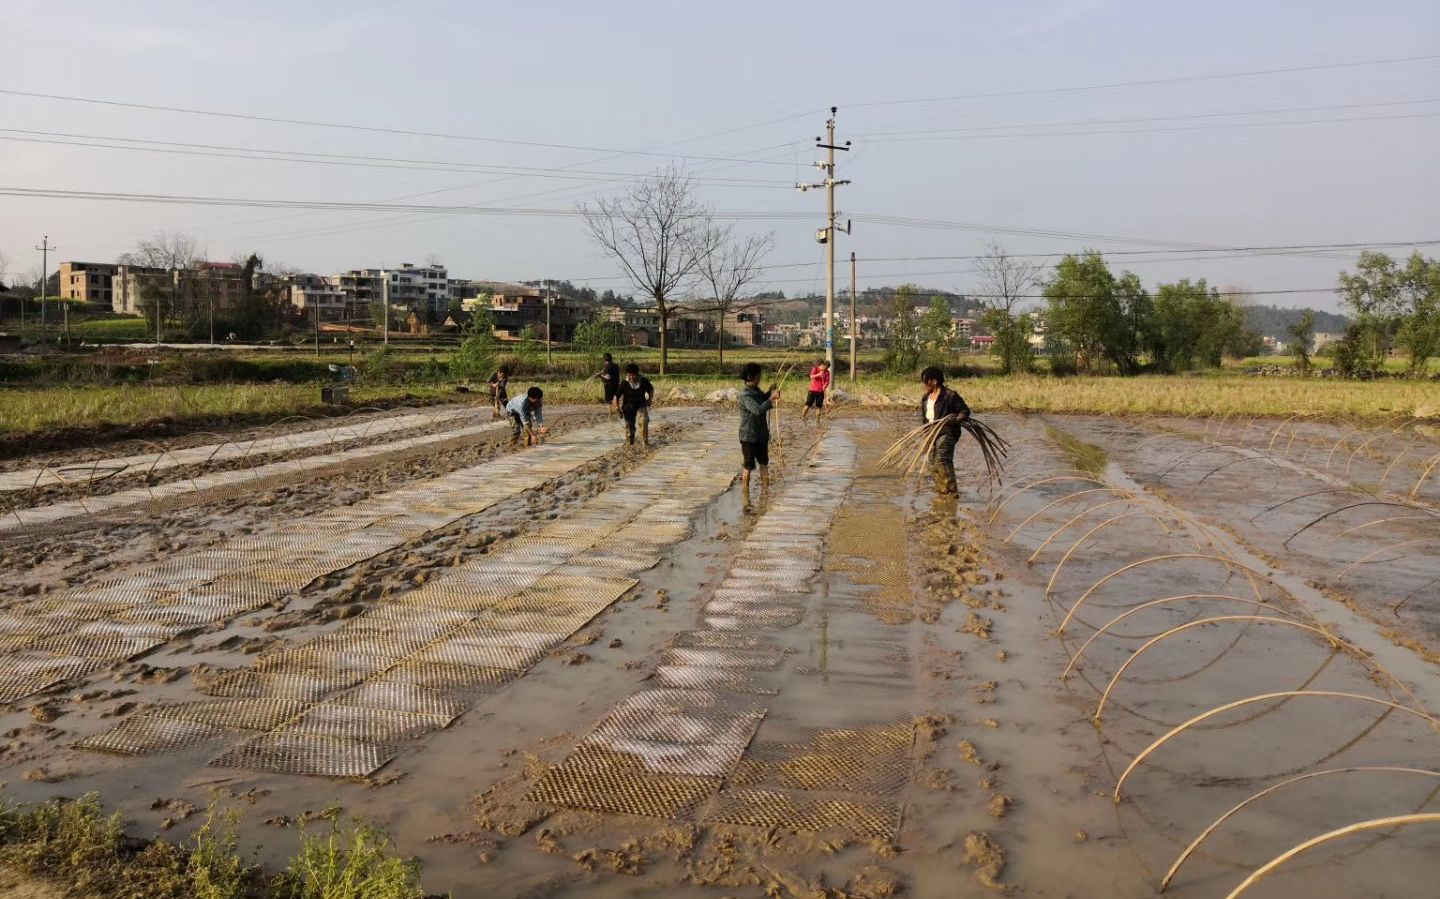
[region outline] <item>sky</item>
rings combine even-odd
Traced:
[[[157,231],[190,234],[214,261],[256,251],[269,262],[322,273],[440,259],[456,277],[508,280],[555,278],[628,292],[620,270],[590,242],[575,209],[672,164],[695,178],[699,197],[741,232],[775,232],[760,289],[823,293],[823,191],[796,192],[795,182],[819,180],[814,143],[835,105],[838,139],[853,142],[840,156],[838,208],[855,226],[835,244],[840,259],[857,252],[860,287],[908,282],[960,291],[982,291],[970,260],[953,258],[981,253],[995,240],[1013,254],[1053,254],[1096,248],[1152,285],[1185,277],[1255,291],[1263,302],[1337,309],[1331,287],[1359,250],[1244,254],[1233,248],[1394,243],[1386,252],[1440,254],[1440,57],[1402,60],[1440,53],[1440,4],[1427,0],[1164,3],[1079,0],[792,3],[667,0],[500,2],[281,2],[0,0],[6,49],[0,69],[0,247],[13,278],[39,266],[42,236],[59,248],[50,260],[111,261]],[[13,190],[462,207],[462,211],[294,209],[6,195]],[[159,106],[228,114],[208,115],[134,107]]]

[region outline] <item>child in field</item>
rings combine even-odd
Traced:
[[[739,396],[740,421],[739,434],[742,456],[742,480],[747,496],[752,472],[758,464],[762,489],[768,485],[768,448],[770,440],[768,413],[773,407],[778,394],[778,390],[762,391],[759,385],[762,368],[758,363],[748,363],[742,369],[742,378],[745,385]]]
[[[626,366],[626,377],[619,383],[617,401],[625,422],[628,445],[634,445],[638,419],[643,444],[649,446],[648,435],[649,409],[654,393],[654,388],[648,379],[640,375],[638,364],[631,363]]]
[[[817,415],[817,423],[824,412],[826,393],[830,387],[831,381],[830,367],[827,359],[821,359],[811,368],[809,390],[802,416],[802,420],[806,420],[810,409],[815,408]]]
[[[505,408],[512,421],[512,441],[517,444],[524,433],[526,446],[537,444],[548,434],[548,427],[543,426],[543,392],[540,387],[531,386],[525,394],[509,401]]]
[[[920,406],[922,422],[929,423],[953,416],[942,428],[942,432],[936,440],[931,451],[930,465],[938,494],[947,495],[958,493],[954,462],[954,454],[958,439],[963,431],[959,424],[970,416],[970,409],[958,392],[945,388],[943,369],[931,365],[922,371],[920,379],[925,389]]]
[[[603,366],[599,374],[604,388],[604,401],[612,410],[617,408],[616,401],[620,386],[620,372],[619,367],[613,360],[612,353],[605,353],[603,357]]]
[[[488,380],[492,398],[492,418],[497,418],[503,414],[508,402],[508,367],[501,366]]]

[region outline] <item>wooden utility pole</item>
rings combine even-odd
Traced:
[[[855,381],[857,370],[857,351],[858,335],[856,310],[857,302],[856,254],[851,250],[850,257],[850,269],[851,273],[850,290],[850,343],[849,376],[851,381]]]
[[[46,306],[48,282],[48,251],[57,248],[48,244],[48,234],[42,238],[42,245],[33,248],[42,252],[42,263],[40,297],[41,319],[41,341],[44,342],[47,325],[46,320]]]

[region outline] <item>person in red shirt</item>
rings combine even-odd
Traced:
[[[825,411],[825,397],[831,383],[831,377],[828,359],[821,359],[811,368],[809,391],[802,415],[802,420],[806,420],[810,409],[815,408],[818,422],[822,414],[828,415]]]

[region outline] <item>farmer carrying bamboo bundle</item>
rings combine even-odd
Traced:
[[[962,423],[970,417],[970,409],[962,397],[955,391],[945,387],[943,369],[931,365],[922,371],[920,379],[926,390],[920,405],[922,421],[927,424],[952,416],[935,439],[931,453],[930,464],[937,492],[943,495],[957,493],[957,485],[954,458],[957,442],[962,433]]]

